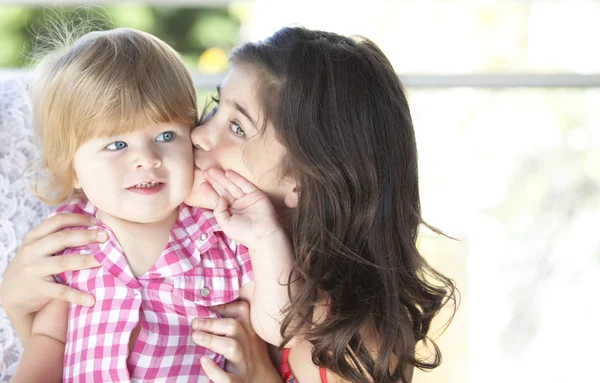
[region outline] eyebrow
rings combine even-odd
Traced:
[[[256,122],[254,120],[250,115],[250,114],[246,109],[236,102],[234,101],[228,101],[228,103],[233,104],[234,108],[241,113],[256,127],[258,126]],[[220,97],[221,86],[219,85],[218,84],[216,88],[219,95]]]

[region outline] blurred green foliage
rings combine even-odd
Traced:
[[[71,30],[78,30],[83,22],[86,26],[86,31],[119,27],[131,27],[151,33],[168,43],[182,55],[190,69],[195,69],[199,57],[206,49],[215,47],[228,51],[240,42],[240,14],[236,9],[203,7],[199,8],[189,8],[161,6],[152,6],[140,4],[115,4],[102,7],[58,7],[24,6],[0,6],[0,68],[17,68],[31,66],[31,60],[40,48],[40,42],[47,41],[49,30],[57,31],[50,24],[57,21]]]

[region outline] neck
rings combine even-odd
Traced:
[[[153,234],[152,233],[169,232],[178,216],[179,210],[178,207],[165,218],[154,222],[142,223],[128,220],[113,216],[98,209],[98,216],[101,221],[113,231],[120,241],[119,234],[123,235],[136,237],[137,236],[146,237]]]
[[[179,214],[179,209],[177,208],[166,218],[155,222],[145,223],[135,222],[119,218],[98,210],[98,218],[107,226],[112,230],[126,257],[133,274],[137,276],[144,274],[151,266],[153,266],[161,255],[169,240],[170,231]]]
[[[280,224],[283,228],[288,236],[291,238],[292,224],[292,218],[293,210],[283,205],[279,206],[275,206],[276,213]]]

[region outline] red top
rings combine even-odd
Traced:
[[[289,354],[290,350],[289,348],[285,348],[282,353],[282,359],[279,368],[280,375],[281,375],[286,383],[299,383],[294,376],[288,361]],[[327,383],[326,369],[322,367],[319,367],[319,370],[321,383]]]

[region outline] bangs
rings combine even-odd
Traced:
[[[75,120],[80,124],[77,129],[80,142],[96,137],[117,135],[134,131],[150,123],[178,122],[194,128],[197,122],[197,110],[195,88],[190,75],[178,54],[169,46],[152,36],[141,32],[134,32],[130,30],[116,30],[105,34],[83,39],[72,51],[83,50],[87,53],[80,58],[80,62],[72,66],[74,72],[63,78],[70,88],[70,98],[67,102]]]
[[[112,97],[104,98],[98,98],[96,105],[87,105],[86,121],[82,125],[80,140],[84,141],[91,138],[114,136],[133,132],[152,123],[163,123],[176,122],[189,126],[191,131],[196,125],[197,112],[193,104],[186,100],[183,94],[171,91],[177,88],[172,86],[158,91],[148,92],[141,86],[129,86],[119,89]]]
[[[132,29],[121,28],[108,31],[93,32],[81,37],[72,45],[68,44],[47,55],[38,66],[30,88],[35,126],[40,139],[41,164],[50,175],[56,194],[50,200],[54,203],[60,203],[73,194],[73,170],[72,163],[76,150],[89,139],[121,135],[141,129],[153,123],[177,122],[190,127],[190,132],[197,124],[196,91],[191,76],[178,53],[165,43],[150,34]]]

